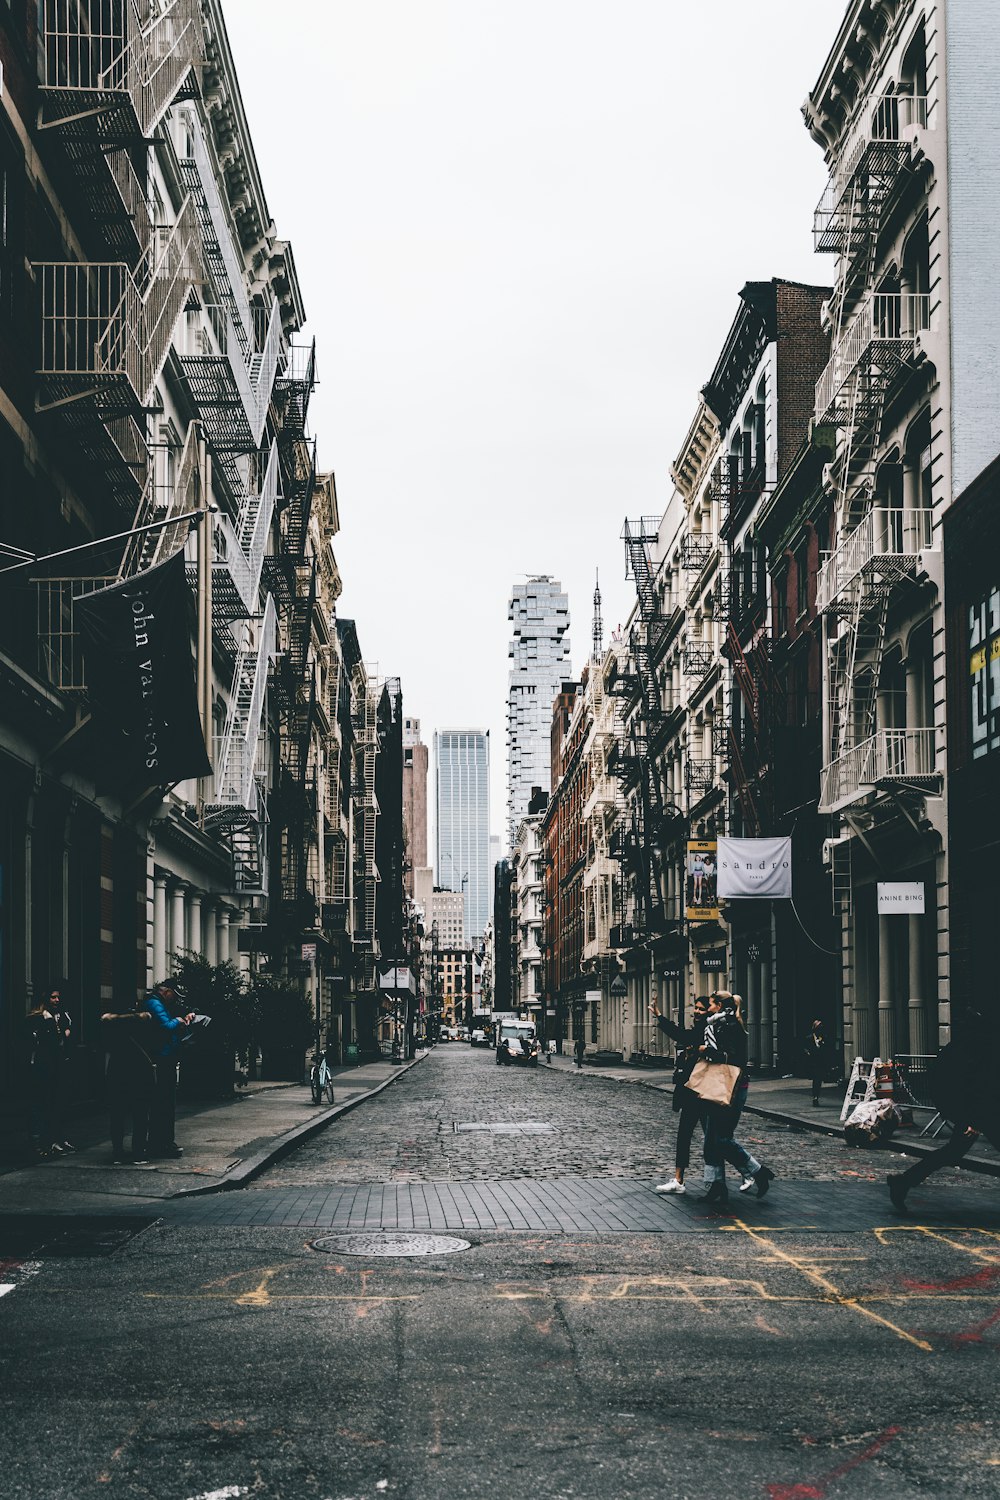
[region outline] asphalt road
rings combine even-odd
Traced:
[[[888,1211],[881,1179],[899,1161],[848,1151],[836,1141],[747,1118],[744,1136],[780,1175],[767,1199],[737,1198],[720,1214],[689,1198],[665,1202],[650,1191],[671,1152],[669,1101],[642,1088],[559,1072],[495,1069],[491,1053],[441,1047],[404,1078],[240,1192],[164,1206],[161,1217],[59,1225],[0,1219],[0,1350],[0,1496],[50,1500],[271,1496],[294,1500],[467,1497],[759,1497],[763,1500],[905,1500],[1000,1494],[1000,1423],[995,1392],[1000,1341],[1000,1183],[942,1173],[903,1222]],[[374,1254],[395,1229],[460,1236],[470,1248],[407,1259]],[[368,1247],[335,1245],[329,1237],[368,1224]]]

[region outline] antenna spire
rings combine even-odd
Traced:
[[[593,619],[592,650],[592,657],[595,662],[600,662],[603,657],[603,623],[602,618],[601,595],[599,585],[599,571],[595,570],[595,589],[593,599],[594,610]]]

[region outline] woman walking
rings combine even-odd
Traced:
[[[704,1179],[708,1185],[706,1201],[720,1203],[729,1201],[725,1178],[725,1163],[729,1162],[739,1170],[743,1178],[739,1191],[745,1192],[756,1186],[759,1198],[766,1194],[775,1175],[769,1168],[761,1164],[735,1140],[735,1130],[746,1102],[749,1082],[747,1071],[747,1036],[740,1014],[740,998],[724,991],[711,995],[704,1041],[698,1049],[700,1057],[712,1065],[730,1064],[740,1070],[738,1083],[730,1105],[709,1104],[706,1113],[704,1157]]]
[[[689,1164],[691,1141],[696,1124],[702,1123],[706,1107],[703,1101],[686,1086],[698,1058],[698,1052],[703,1042],[708,1015],[708,997],[700,996],[695,999],[693,1024],[689,1029],[678,1025],[662,1015],[655,992],[649,1010],[657,1022],[658,1028],[680,1044],[674,1080],[673,1110],[678,1116],[674,1176],[655,1187],[656,1192],[666,1194],[685,1194],[684,1176]]]

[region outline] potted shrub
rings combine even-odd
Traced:
[[[245,977],[231,961],[213,965],[196,953],[176,956],[173,970],[188,991],[187,1009],[211,1017],[211,1024],[203,1034],[194,1034],[181,1050],[180,1084],[186,1094],[202,1097],[232,1097],[235,1077],[236,1054],[248,1045],[252,1028],[252,1004]]]
[[[297,984],[265,972],[249,976],[248,988],[254,1019],[253,1049],[259,1048],[262,1055],[261,1075],[265,1080],[300,1082],[304,1076],[305,1055],[314,1038],[314,1019],[310,1003]]]

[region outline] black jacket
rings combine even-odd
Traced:
[[[746,1073],[748,1052],[747,1035],[733,1008],[709,1016],[705,1031],[706,1060],[715,1063],[727,1063],[738,1067]]]
[[[707,1018],[697,1016],[690,1028],[681,1027],[662,1015],[657,1020],[658,1028],[681,1045],[674,1077],[675,1089],[673,1100],[673,1109],[678,1112],[688,1100],[697,1100],[697,1096],[689,1094],[686,1084],[698,1059],[698,1049],[704,1041]]]

